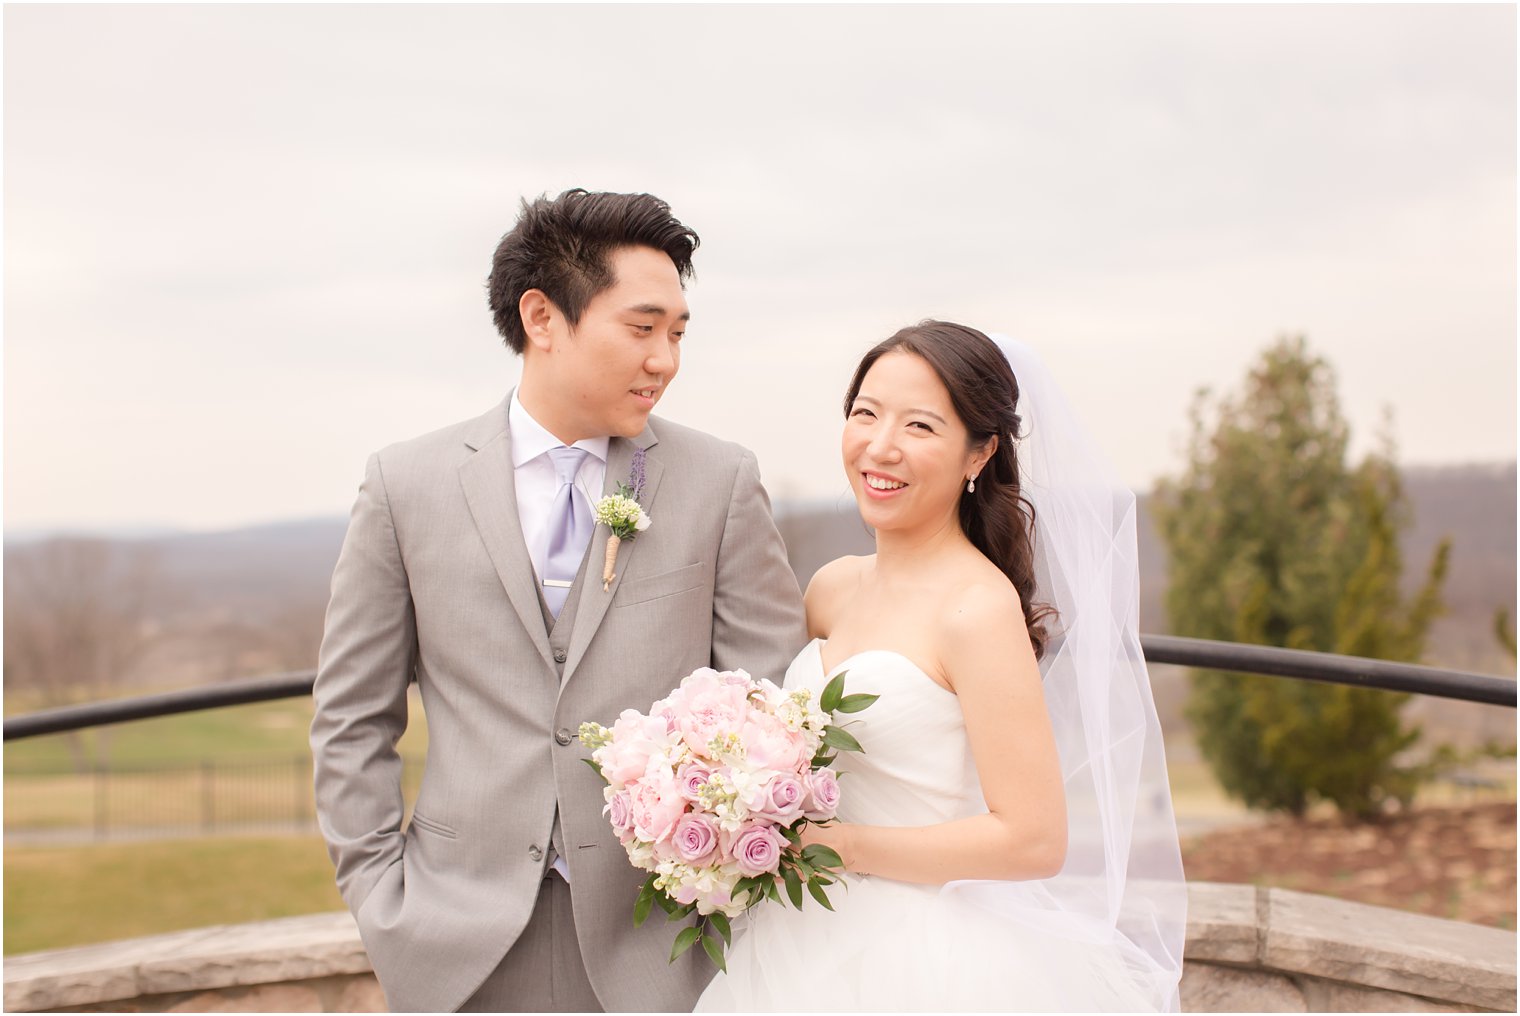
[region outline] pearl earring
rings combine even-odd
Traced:
[[[976,474],[972,474],[968,479],[967,486],[967,493],[974,493],[975,487],[975,482]]]

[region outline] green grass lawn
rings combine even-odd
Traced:
[[[113,770],[139,767],[196,765],[207,758],[221,762],[243,759],[287,759],[309,755],[308,733],[313,709],[311,698],[305,697],[209,710],[119,724],[71,735],[58,734],[7,743],[3,757],[6,776],[31,772],[67,770],[73,763],[69,738],[76,737],[91,750],[101,745]],[[419,700],[414,689],[411,712],[412,721],[400,747],[403,754],[421,757],[426,751],[426,727]]]
[[[4,951],[7,955],[200,927],[344,909],[323,844],[318,836],[235,837],[41,848],[7,846],[4,852]]]

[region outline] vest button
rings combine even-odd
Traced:
[[[561,728],[556,731],[554,736],[557,743],[562,746],[570,745],[572,738],[571,732],[566,728]]]
[[[530,859],[534,861],[541,861],[543,857],[543,851],[538,845],[531,845],[528,851]]]
[[[561,664],[565,663],[567,659],[567,654],[565,650],[554,650],[553,657],[556,663]]]

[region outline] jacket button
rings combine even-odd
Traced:
[[[531,860],[536,861],[541,861],[543,857],[543,851],[538,845],[532,845],[529,849],[528,853]]]
[[[570,745],[572,738],[571,732],[566,728],[561,728],[555,732],[555,739],[558,744],[562,746]]]
[[[561,664],[565,663],[567,659],[567,653],[563,650],[555,650],[553,656],[556,663]]]

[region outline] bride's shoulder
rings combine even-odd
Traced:
[[[953,592],[942,599],[938,622],[942,639],[952,645],[962,644],[968,637],[983,641],[989,634],[1015,628],[1022,629],[1024,622],[1023,605],[1017,589],[1002,571],[986,561],[986,567],[971,568],[956,584]]]
[[[825,635],[832,627],[832,618],[841,604],[857,589],[863,575],[874,562],[875,555],[840,557],[829,562],[818,569],[811,578],[804,596],[804,601],[810,635]]]

